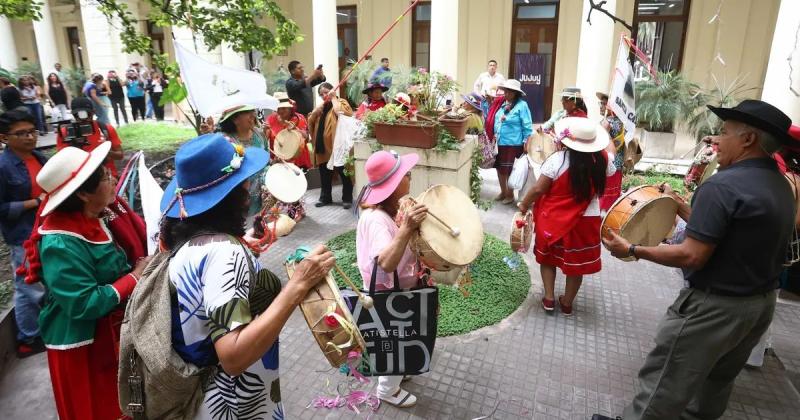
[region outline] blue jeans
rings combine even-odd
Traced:
[[[148,94],[147,99],[147,107],[145,115],[145,118],[152,118],[154,113],[153,103],[152,100],[152,96]]]
[[[35,121],[36,129],[42,133],[46,131],[45,121],[43,108],[41,103],[34,103],[32,104],[24,104],[25,106],[34,117]]]
[[[107,125],[110,124],[108,113],[106,107],[96,103],[92,100],[93,107],[95,115],[97,118],[98,123]]]
[[[14,298],[15,312],[15,318],[18,330],[17,337],[18,341],[23,342],[28,342],[40,335],[38,320],[42,299],[44,295],[44,289],[41,283],[29,284],[25,283],[24,276],[15,275],[17,268],[24,262],[24,248],[20,245],[10,245],[12,273],[14,277],[15,294]]]

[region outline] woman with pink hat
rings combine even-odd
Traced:
[[[360,210],[356,241],[358,266],[364,283],[363,287],[368,290],[372,281],[376,282],[376,290],[387,290],[394,287],[394,281],[398,281],[401,288],[410,288],[416,286],[419,282],[416,257],[407,246],[412,233],[418,228],[427,215],[427,208],[421,204],[415,205],[407,212],[399,223],[395,222],[399,206],[399,199],[410,192],[411,170],[419,160],[418,154],[411,154],[400,156],[396,152],[378,151],[368,158],[365,166],[368,182],[363,188],[357,200]],[[378,381],[377,394],[380,399],[392,405],[402,408],[414,406],[417,398],[400,387],[403,376],[379,376]],[[373,268],[377,263],[378,269],[372,280]]]

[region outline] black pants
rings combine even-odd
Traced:
[[[332,202],[332,180],[334,172],[338,173],[343,186],[342,193],[342,201],[345,203],[351,203],[353,199],[353,184],[351,179],[344,174],[344,167],[334,167],[334,170],[328,170],[327,162],[318,166],[321,182],[320,202]]]
[[[164,106],[158,104],[162,95],[162,92],[155,93],[151,93],[151,97],[153,108],[154,113],[156,118],[156,120],[160,121],[164,120]]]
[[[121,111],[124,121],[127,125],[128,119],[127,113],[125,107],[124,97],[122,98],[110,98],[114,114],[114,117],[117,125],[121,124],[120,123],[119,116],[119,112]]]
[[[137,116],[143,120],[145,119],[146,107],[145,100],[145,96],[139,97],[129,97],[128,99],[130,103],[132,110],[132,114],[134,122],[137,120]]]

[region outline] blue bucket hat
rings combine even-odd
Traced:
[[[462,99],[467,103],[478,110],[482,110],[481,105],[482,100],[481,96],[477,93],[473,92],[468,95],[462,95]]]
[[[244,147],[234,143],[230,137],[220,133],[200,135],[178,148],[175,158],[175,176],[165,189],[161,204],[162,214],[168,217],[181,218],[191,217],[202,213],[212,208],[230,193],[238,185],[265,167],[269,161],[269,154],[264,150],[254,147]]]

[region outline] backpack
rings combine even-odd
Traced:
[[[216,366],[199,367],[183,360],[172,347],[171,320],[173,296],[175,292],[169,277],[169,264],[173,256],[184,246],[186,241],[171,252],[159,252],[150,261],[128,302],[121,331],[118,378],[118,390],[120,406],[124,414],[136,419],[180,419],[193,418],[203,400],[206,385],[216,373]]]

